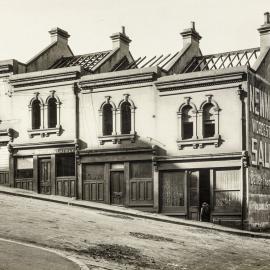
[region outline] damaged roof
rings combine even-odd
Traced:
[[[243,66],[253,66],[258,57],[260,53],[260,48],[250,48],[252,49],[239,50],[216,54],[212,54],[203,56],[193,57],[192,59],[186,67],[183,72],[184,73],[203,71],[215,70],[234,67]]]
[[[112,51],[113,50],[107,50],[109,51],[105,51],[87,54],[67,57],[63,57],[56,61],[49,69],[53,69],[60,68],[75,66],[81,66],[85,71],[89,72],[93,72],[94,68],[106,58]]]

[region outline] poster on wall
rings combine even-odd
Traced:
[[[249,211],[248,215],[250,229],[257,230],[262,230],[270,227],[270,83],[258,75],[251,72],[248,73],[248,93],[249,115],[249,153],[251,154],[250,158],[249,177],[249,188],[248,186],[249,194]]]

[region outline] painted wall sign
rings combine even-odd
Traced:
[[[75,153],[75,147],[64,147],[60,148],[49,148],[39,149],[35,149],[19,150],[17,153],[18,156],[23,156],[42,155],[59,154]]]
[[[270,84],[264,79],[250,72],[248,74],[248,94],[249,116],[249,152],[251,155],[251,165],[249,168],[249,191],[248,198],[249,196],[248,216],[250,229],[258,230],[270,228]]]

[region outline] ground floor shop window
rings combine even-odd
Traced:
[[[19,157],[16,159],[15,182],[15,187],[29,190],[33,190],[33,158],[31,157]]]
[[[31,157],[20,157],[22,158],[17,158],[16,176],[16,178],[33,178],[33,158]]]
[[[57,177],[70,176],[75,176],[75,156],[73,155],[64,155],[62,156],[60,155],[56,157],[56,175]]]
[[[161,172],[160,179],[160,190],[161,208],[161,212],[173,213],[177,213],[184,212],[185,200],[186,178],[185,172]]]
[[[234,211],[241,211],[241,205],[240,182],[240,170],[236,169],[228,169],[226,170],[215,170],[214,173],[214,209],[217,211],[227,211],[225,212]]]

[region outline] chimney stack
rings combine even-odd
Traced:
[[[71,36],[66,31],[60,28],[56,27],[57,28],[54,28],[49,31],[51,38],[51,43],[53,43],[57,41],[58,42],[62,42],[66,44],[68,43],[68,38]]]
[[[199,42],[201,38],[201,37],[197,31],[195,29],[195,22],[192,21],[191,23],[191,27],[187,29],[180,33],[182,35],[183,39],[183,46],[184,46],[188,44],[193,44],[197,46],[199,46]]]
[[[258,30],[260,34],[260,47],[263,49],[269,47],[270,47],[270,16],[269,12],[265,12],[264,15],[264,23]]]
[[[120,48],[126,49],[129,50],[129,44],[131,41],[131,39],[126,35],[125,31],[125,27],[123,25],[122,27],[122,32],[120,32],[112,34],[110,38],[112,39],[113,47],[113,49]]]

